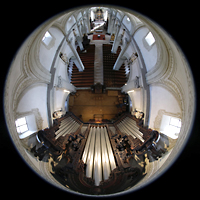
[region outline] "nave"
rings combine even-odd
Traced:
[[[189,65],[177,43],[157,24],[146,17],[133,11],[118,7],[109,6],[105,7],[88,7],[77,8],[60,14],[48,20],[30,34],[19,49],[11,64],[5,86],[4,100],[5,116],[10,136],[18,151],[29,166],[49,183],[68,192],[85,195],[102,195],[106,194],[113,195],[132,192],[149,184],[167,170],[180,154],[189,137],[194,119],[195,107],[195,91],[192,76]],[[104,174],[103,158],[109,161]],[[113,155],[115,162],[112,161],[108,155]],[[110,166],[110,162],[115,163],[115,168]],[[111,147],[112,153],[108,149],[107,145]],[[102,157],[102,152],[108,156]],[[89,160],[92,154],[91,166]]]
[[[111,48],[112,50],[111,36],[104,31],[101,33],[98,32],[99,29],[97,29],[96,32],[92,33],[88,36],[89,44],[82,51],[78,45],[77,47],[77,51],[83,64],[85,68],[83,72],[80,72],[73,61],[70,61],[68,67],[68,75],[70,80],[73,85],[79,88],[89,88],[93,85],[100,83],[100,84],[110,88],[119,88],[123,86],[128,80],[126,75],[124,63],[118,71],[113,71],[113,67],[121,51],[121,47],[119,46],[115,54],[111,52]],[[93,39],[95,35],[96,39]]]

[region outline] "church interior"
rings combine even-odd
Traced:
[[[116,194],[121,194],[127,191],[133,191],[149,183],[173,162],[188,136],[194,116],[195,96],[193,79],[187,62],[179,47],[163,29],[149,19],[135,12],[117,7],[91,7],[87,6],[64,12],[48,20],[38,27],[24,42],[13,61],[6,81],[4,102],[6,122],[12,139],[20,153],[35,172],[58,188],[77,194],[82,194],[90,196],[100,196]]]

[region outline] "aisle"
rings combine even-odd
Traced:
[[[77,87],[92,87],[90,86],[94,84],[94,64],[95,50],[95,46],[94,44],[90,44],[87,48],[87,53],[83,53],[80,49],[81,48],[77,47],[77,51],[83,64],[85,68],[83,72],[80,72],[74,63],[70,63],[68,67],[68,70],[71,81],[72,84]]]
[[[102,43],[102,41],[99,42],[101,43],[96,43],[95,46],[95,51],[94,66],[94,84],[99,83],[101,83],[103,85],[103,59]]]
[[[104,84],[103,69],[103,50],[102,45],[105,44],[109,44],[110,37],[109,35],[105,35],[105,40],[93,40],[93,35],[91,35],[88,37],[91,41],[90,44],[95,44],[95,50],[94,67],[94,84],[98,83],[98,82],[102,84],[102,85]],[[98,34],[96,33],[95,33],[93,34]]]

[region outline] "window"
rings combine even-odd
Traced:
[[[108,16],[108,12],[107,9],[104,13],[104,21],[107,21]]]
[[[152,33],[150,32],[149,32],[143,37],[142,41],[143,39],[143,44],[145,48],[149,51],[152,49],[155,43],[155,39]]]
[[[29,130],[28,129],[27,122],[25,117],[23,117],[18,119],[15,121],[15,122],[18,134],[19,133],[20,134],[25,132]]]
[[[160,132],[164,133],[166,135],[174,139],[177,139],[181,128],[181,119],[176,117],[172,117],[167,115],[163,115],[160,128]]]
[[[150,31],[146,36],[145,39],[149,46],[151,46],[155,43],[155,39]]]
[[[49,45],[52,40],[52,38],[51,34],[47,31],[42,39],[43,43],[47,46],[49,46]]]
[[[169,125],[171,130],[174,130],[172,131],[178,134],[180,132],[181,124],[181,119],[172,117],[170,119]]]

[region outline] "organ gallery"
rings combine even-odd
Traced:
[[[142,15],[128,9],[110,6],[104,7],[88,7],[76,8],[59,14],[48,20],[33,32],[23,43],[11,65],[6,82],[4,98],[5,116],[10,135],[19,152],[33,170],[48,182],[59,188],[72,193],[91,196],[102,196],[120,194],[132,192],[150,183],[173,163],[188,139],[191,129],[192,121],[194,117],[195,97],[193,78],[188,64],[180,48],[173,40],[161,27]]]

